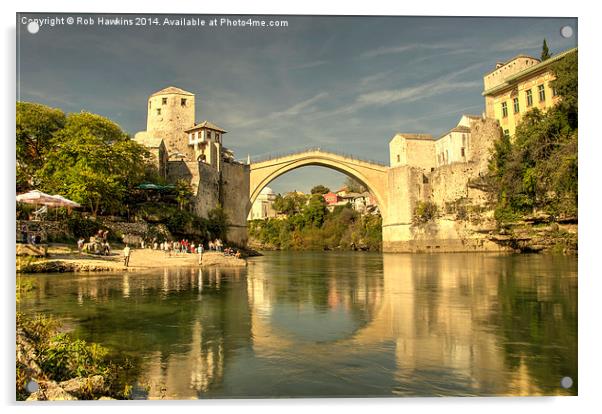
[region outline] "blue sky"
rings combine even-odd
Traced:
[[[226,129],[225,145],[235,151],[237,158],[246,159],[247,154],[254,156],[309,146],[318,146],[388,163],[388,142],[396,132],[432,133],[435,137],[453,127],[462,113],[480,114],[483,110],[482,78],[495,64],[522,53],[538,57],[544,37],[553,53],[577,46],[576,36],[565,40],[560,34],[560,27],[569,24],[577,31],[576,19],[546,18],[342,17],[305,16],[269,16],[264,19],[289,20],[288,28],[208,28],[67,26],[42,27],[34,36],[18,23],[18,99],[59,107],[67,112],[91,111],[110,118],[132,135],[146,127],[146,100],[150,94],[171,84],[196,94],[196,121],[209,120]],[[282,176],[269,185],[277,192],[296,190],[307,191],[319,183],[337,189],[346,177],[339,173],[320,167],[305,167]],[[201,16],[207,20],[215,16]]]

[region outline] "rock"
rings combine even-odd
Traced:
[[[74,395],[79,398],[84,398],[93,395],[99,395],[105,392],[104,378],[100,375],[96,375],[91,377],[85,378],[80,377],[61,382],[59,386],[69,393]]]
[[[30,395],[27,399],[27,401],[43,401],[50,400],[48,401],[69,400],[77,400],[77,398],[69,393],[59,386],[56,382],[52,381],[39,381],[40,389]]]

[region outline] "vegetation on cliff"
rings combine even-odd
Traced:
[[[289,250],[320,250],[341,249],[345,250],[358,249],[376,251],[380,250],[382,240],[381,217],[373,215],[361,215],[352,209],[350,205],[338,206],[331,213],[327,209],[323,198],[318,192],[308,197],[293,193],[283,196],[279,196],[274,204],[275,209],[286,216],[262,220],[254,220],[249,222],[249,236],[261,244],[263,248]]]
[[[174,185],[166,185],[153,164],[147,149],[130,138],[116,123],[102,116],[85,112],[66,114],[62,110],[35,103],[17,102],[16,117],[17,192],[23,192],[35,188],[51,194],[61,194],[81,204],[83,208],[73,213],[66,219],[70,232],[69,240],[91,236],[104,227],[102,223],[105,216],[121,217],[125,221],[136,221],[140,220],[163,225],[176,237],[187,237],[205,241],[217,238],[225,239],[228,220],[222,208],[218,207],[209,212],[208,218],[198,217],[192,210],[192,190],[186,181],[180,180]],[[17,219],[28,219],[35,206],[18,203],[17,208]],[[51,212],[54,217],[66,217],[65,208]],[[154,190],[140,188],[143,183],[156,183]]]
[[[491,191],[497,198],[495,217],[500,222],[513,221],[537,212],[544,213],[556,218],[577,218],[578,172],[577,72],[578,62],[576,53],[571,53],[552,67],[557,79],[551,83],[561,99],[558,105],[544,112],[536,108],[525,114],[522,121],[518,126],[514,137],[504,136],[496,143],[490,163],[490,175]]]

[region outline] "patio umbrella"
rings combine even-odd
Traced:
[[[57,201],[55,197],[37,190],[33,190],[26,193],[22,194],[16,196],[16,201],[19,202],[30,204],[53,206]]]
[[[61,207],[76,208],[81,207],[81,205],[60,195],[53,195],[52,197],[56,199],[56,204],[54,204],[54,206]]]

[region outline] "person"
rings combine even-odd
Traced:
[[[111,249],[109,244],[107,240],[106,242],[103,243],[103,251],[104,255],[109,256],[111,255]]]
[[[25,223],[23,223],[21,227],[21,239],[22,243],[26,244],[28,240],[28,231],[27,224]]]
[[[102,232],[102,238],[104,242],[108,242],[108,238],[109,230],[104,230],[106,231]]]
[[[77,242],[77,246],[79,254],[82,254],[83,249],[85,240],[84,240],[83,236],[82,238],[81,236]]]
[[[204,249],[202,243],[200,243],[197,249],[198,253],[198,264],[201,265],[202,263],[202,257]]]
[[[241,258],[241,254],[239,250],[237,250],[235,256],[238,260],[239,259]]]
[[[213,241],[210,240],[208,243],[208,247],[210,251],[212,251],[214,247],[214,245]]]
[[[128,267],[131,254],[131,250],[127,243],[126,244],[123,250],[124,259],[124,263],[126,267]]]

